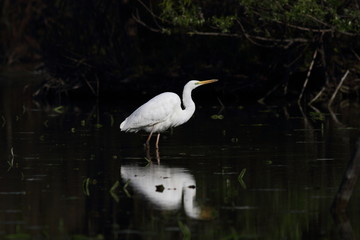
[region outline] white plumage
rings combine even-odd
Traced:
[[[154,132],[158,133],[156,144],[157,149],[158,147],[160,133],[171,127],[176,127],[188,121],[195,111],[195,104],[191,97],[192,90],[199,86],[217,81],[215,78],[210,80],[201,81],[195,80],[189,81],[184,87],[182,101],[184,109],[181,106],[181,100],[177,94],[170,92],[166,92],[158,95],[148,101],[137,109],[120,124],[121,131],[138,132],[136,131],[143,130],[150,133],[146,143],[148,147],[151,136]]]

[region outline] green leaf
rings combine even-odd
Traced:
[[[179,228],[183,235],[183,239],[187,240],[191,239],[191,232],[188,226],[181,221],[179,219],[178,224]]]
[[[57,107],[56,107],[52,110],[55,112],[60,114],[64,113],[64,106],[59,106]]]
[[[218,120],[220,120],[224,119],[224,116],[220,114],[215,114],[211,116],[211,119]]]

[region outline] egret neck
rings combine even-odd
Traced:
[[[184,88],[182,96],[182,101],[184,108],[179,115],[180,118],[182,118],[178,120],[179,124],[179,125],[184,123],[188,121],[191,118],[195,111],[195,104],[192,98],[191,93],[192,95],[192,90],[196,88],[196,86],[188,83],[188,84],[185,85]]]

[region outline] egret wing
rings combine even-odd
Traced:
[[[177,110],[181,107],[181,101],[178,95],[174,93],[169,92],[165,92],[154,97],[134,111],[120,126],[121,130],[130,131],[137,131],[141,129],[148,128],[165,121]]]

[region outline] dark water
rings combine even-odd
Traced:
[[[317,114],[309,109],[305,119],[297,107],[247,106],[226,107],[219,115],[220,106],[200,106],[190,122],[163,135],[160,141],[160,166],[156,161],[156,150],[151,150],[152,164],[147,161],[143,144],[146,139],[145,135],[119,132],[119,125],[126,115],[134,109],[134,104],[119,101],[112,103],[93,102],[64,104],[49,104],[33,101],[22,84],[15,80],[26,76],[6,76],[1,77],[0,104],[0,239],[248,239],[345,239],[355,239],[360,237],[360,202],[359,187],[355,187],[347,212],[339,224],[331,214],[330,208],[359,135],[360,108],[356,106],[338,107],[335,116]],[[342,223],[348,224],[345,232]]]

